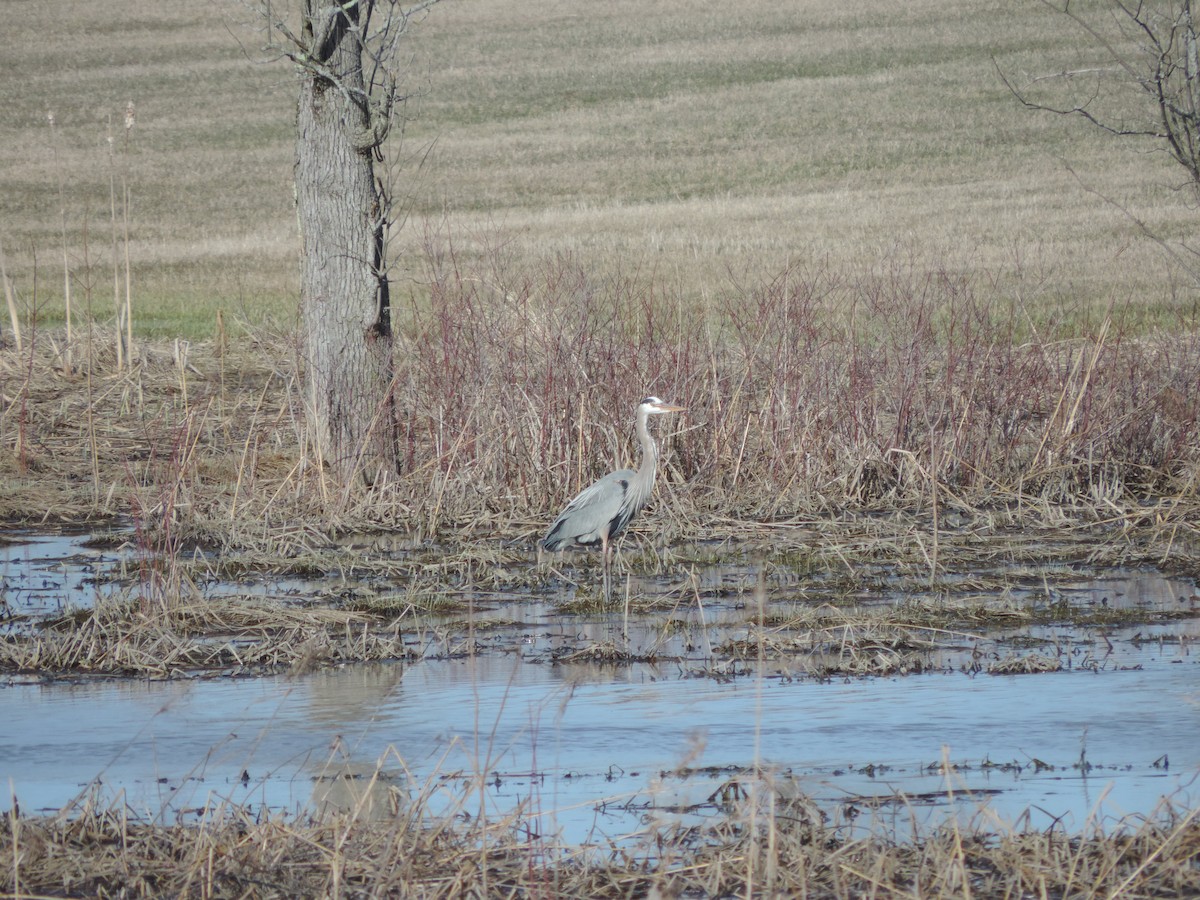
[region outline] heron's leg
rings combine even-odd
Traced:
[[[611,601],[611,545],[607,536],[603,534],[601,538],[602,549],[603,587],[604,601],[606,605]]]

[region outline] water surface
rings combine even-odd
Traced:
[[[25,812],[53,812],[89,790],[144,817],[174,821],[224,803],[302,813],[328,805],[384,816],[421,795],[435,812],[512,817],[533,834],[559,834],[569,842],[631,836],[656,823],[721,815],[721,799],[770,784],[783,795],[811,795],[831,821],[937,820],[953,809],[959,817],[1076,831],[1153,813],[1165,797],[1183,807],[1200,803],[1200,659],[1191,651],[1200,632],[1193,616],[1095,628],[1059,623],[957,636],[929,653],[926,673],[891,677],[813,677],[785,660],[715,665],[711,649],[721,635],[748,633],[754,618],[735,606],[671,612],[668,618],[562,614],[551,601],[495,602],[474,613],[479,629],[464,656],[420,631],[413,634],[421,656],[415,662],[356,665],[294,677],[88,680],[70,683],[11,677],[0,692],[0,777]],[[1124,572],[1101,578],[1063,573],[1052,592],[1077,607],[1189,611],[1196,602],[1195,584],[1146,572]],[[19,566],[10,552],[0,568],[9,608],[61,607],[70,592],[96,594],[92,571],[104,561],[74,552],[57,566],[33,543]],[[963,661],[1010,653],[1012,637],[1066,662],[1062,672],[994,676]],[[598,642],[629,650],[634,661],[612,664],[562,652]],[[38,576],[60,588],[38,588]]]

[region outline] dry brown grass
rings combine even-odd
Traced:
[[[528,270],[494,257],[485,280],[459,268],[436,240],[427,250],[432,304],[412,308],[396,354],[403,472],[369,491],[335,485],[311,456],[301,398],[302,363],[293,335],[240,330],[223,343],[146,343],[134,368],[119,370],[100,328],[76,330],[73,372],[63,368],[64,334],[32,329],[22,350],[0,349],[0,519],[42,522],[128,515],[146,546],[171,556],[196,542],[294,557],[328,548],[330,533],[387,528],[422,535],[488,535],[528,542],[565,498],[597,475],[632,459],[630,400],[652,390],[690,407],[676,429],[661,435],[664,453],[654,529],[668,541],[731,534],[772,522],[776,547],[842,516],[901,509],[909,516],[881,526],[891,542],[877,543],[870,519],[862,519],[863,550],[837,543],[814,566],[875,557],[936,576],[952,551],[1007,529],[1115,528],[1156,540],[1161,560],[1192,558],[1199,451],[1200,342],[1193,333],[1133,337],[1116,308],[1084,339],[1041,338],[1017,308],[946,272],[926,272],[904,257],[868,277],[829,268],[797,269],[723,301],[717,319],[690,317],[680,300],[639,279],[597,280],[567,261]],[[503,553],[482,568],[503,568]]]
[[[7,636],[0,644],[0,669],[11,672],[82,677],[111,676],[170,678],[191,675],[240,677],[285,669],[297,674],[350,662],[405,660],[411,653],[398,631],[380,626],[376,619],[330,609],[298,609],[248,598],[174,598],[166,609],[149,608],[146,601],[104,601],[95,607],[40,624],[35,632]]]
[[[769,777],[755,785],[730,787],[720,801],[729,814],[717,825],[659,831],[622,847],[559,847],[553,835],[525,832],[516,818],[465,829],[431,816],[421,803],[399,805],[393,814],[381,819],[346,814],[313,821],[254,817],[232,808],[194,825],[150,825],[131,821],[121,808],[98,808],[85,801],[70,814],[42,820],[10,815],[0,836],[0,886],[6,896],[244,898],[401,896],[410,897],[680,897],[951,898],[1192,896],[1200,889],[1200,830],[1194,817],[1164,805],[1150,821],[1128,823],[1114,834],[1065,835],[1057,830],[985,832],[955,825],[918,834],[853,838],[823,824],[806,798],[772,789]]]

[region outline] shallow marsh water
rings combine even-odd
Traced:
[[[1200,656],[1192,652],[1200,627],[1191,615],[1144,624],[1080,627],[1068,621],[958,634],[923,651],[922,673],[879,677],[814,676],[782,659],[714,661],[713,646],[751,633],[753,617],[735,604],[656,614],[563,614],[552,600],[525,601],[481,603],[471,616],[470,653],[451,652],[435,616],[412,632],[417,661],[355,665],[293,677],[89,680],[70,683],[15,677],[0,687],[0,777],[26,812],[55,810],[91,789],[141,815],[172,820],[221,803],[301,813],[328,804],[384,814],[422,794],[434,811],[511,816],[532,834],[557,834],[570,843],[635,834],[655,822],[692,822],[723,814],[723,801],[768,782],[783,796],[811,796],[835,822],[940,821],[952,804],[959,817],[1080,830],[1154,812],[1163,797],[1190,808],[1200,802]],[[87,551],[81,538],[1,545],[0,576],[8,612],[86,605],[102,590],[104,565],[116,565],[116,550]],[[1193,611],[1196,585],[1143,571],[1084,576],[1065,570],[1054,575],[1051,594],[1075,607]],[[1062,672],[994,676],[971,660],[1003,657],[1018,640],[1065,661]],[[590,651],[598,645],[628,653],[620,662]]]

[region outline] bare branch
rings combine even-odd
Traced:
[[[1002,82],[1024,107],[1064,115],[1076,115],[1111,135],[1153,138],[1162,142],[1173,159],[1186,170],[1191,188],[1200,192],[1200,50],[1189,0],[1168,4],[1107,0],[1120,38],[1114,39],[1087,17],[1096,7],[1081,11],[1066,1],[1041,0],[1043,5],[1068,19],[1086,35],[1091,45],[1101,48],[1111,61],[1111,67],[1060,73],[1037,77],[1020,88],[993,61]],[[1139,89],[1145,101],[1145,125],[1138,128],[1116,123],[1095,109],[1100,107],[1102,79],[1111,73],[1120,76],[1121,83]],[[1121,211],[1143,235],[1154,241],[1195,279],[1200,281],[1200,271],[1190,257],[1200,255],[1182,243],[1167,243],[1127,208],[1087,185],[1067,166],[1083,188]],[[1032,99],[1029,86],[1057,80],[1068,82],[1081,73],[1096,77],[1095,89],[1085,101],[1058,105]]]
[[[1200,55],[1188,0],[1165,16],[1160,6],[1109,0],[1118,24],[1128,38],[1136,35],[1142,48],[1138,51],[1119,45],[1069,2],[1041,1],[1043,5],[1068,19],[1086,35],[1092,45],[1102,48],[1112,63],[1112,68],[1095,68],[1047,75],[1031,80],[1025,88],[1017,87],[996,64],[1002,82],[1025,107],[1062,115],[1077,115],[1102,130],[1118,136],[1148,137],[1164,141],[1173,158],[1188,171],[1191,178],[1200,185],[1200,105]],[[1143,127],[1120,124],[1093,110],[1100,97],[1101,78],[1107,74],[1122,74],[1125,83],[1139,88],[1151,102],[1154,113]],[[1053,80],[1069,81],[1081,74],[1097,76],[1096,89],[1084,102],[1064,105],[1031,100],[1026,87]],[[1157,119],[1158,128],[1148,123]]]
[[[1143,137],[1164,138],[1166,134],[1158,131],[1142,129],[1133,129],[1111,125],[1101,119],[1086,107],[1098,97],[1098,88],[1085,103],[1067,107],[1058,107],[1030,100],[1024,91],[1013,84],[993,56],[992,61],[1000,80],[1018,102],[1029,109],[1065,116],[1078,115],[1097,127],[1114,135]],[[1029,83],[1033,84],[1059,78],[1068,79],[1078,73],[1065,71],[1057,74],[1040,76]],[[1085,74],[1104,70],[1079,70]]]

